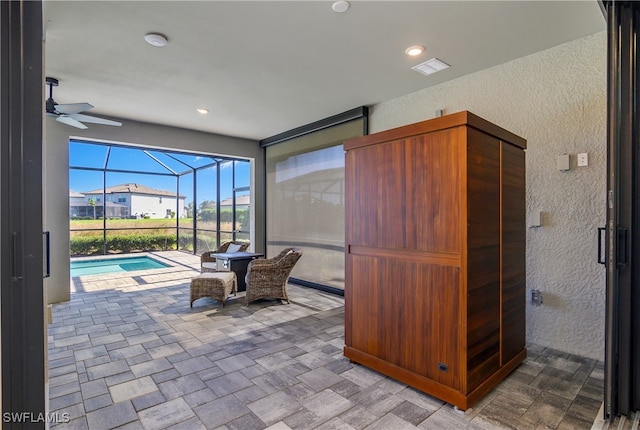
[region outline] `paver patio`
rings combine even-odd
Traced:
[[[69,415],[70,422],[51,425],[57,429],[164,429],[415,429],[590,429],[603,399],[603,367],[601,362],[528,344],[528,358],[504,381],[472,409],[463,414],[443,402],[342,357],[344,326],[343,298],[290,284],[291,304],[263,300],[245,307],[243,293],[230,297],[226,306],[205,297],[189,307],[189,279],[199,273],[199,258],[179,252],[157,252],[153,256],[173,264],[171,268],[118,275],[98,275],[71,279],[72,301],[53,306],[53,322],[49,327],[50,412]]]

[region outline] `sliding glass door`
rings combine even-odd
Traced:
[[[607,242],[605,257],[607,276],[605,382],[605,413],[610,418],[640,410],[640,287],[637,269],[640,265],[640,232],[632,226],[639,220],[640,204],[640,126],[637,100],[640,93],[638,85],[640,78],[640,60],[637,54],[637,42],[640,35],[640,4],[632,2],[619,2],[605,1],[608,25],[608,152],[607,189],[608,193],[606,234]]]

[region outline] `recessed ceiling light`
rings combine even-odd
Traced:
[[[167,45],[168,43],[168,39],[164,35],[157,33],[147,33],[144,38],[147,43],[153,46],[158,47],[163,47]]]
[[[410,56],[418,56],[422,54],[425,50],[425,47],[420,45],[409,46],[405,51],[405,53]]]
[[[333,11],[340,13],[346,12],[350,7],[350,3],[344,0],[340,0],[333,3],[332,6]]]
[[[206,114],[210,111],[208,109],[204,108],[197,108],[197,112],[201,114]]]
[[[436,58],[429,59],[425,62],[415,66],[412,69],[425,75],[429,75],[448,68],[451,66]]]

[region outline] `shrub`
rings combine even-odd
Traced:
[[[203,208],[205,209],[201,209],[198,213],[198,219],[207,222],[216,221],[217,213],[215,209],[213,208]]]
[[[186,234],[181,232],[179,237],[178,244],[178,249],[183,250],[193,251],[193,235],[191,234]]]
[[[70,238],[70,255],[88,255],[97,253],[102,251],[103,247],[103,241],[101,236],[78,236]]]
[[[136,234],[134,235],[111,235],[107,237],[107,250],[112,252],[127,253],[135,251],[142,251],[165,250],[176,249],[176,239],[175,235],[167,234]],[[102,252],[103,248],[103,240],[102,236],[78,236],[70,238],[70,255],[88,255]]]
[[[205,236],[199,235],[197,241],[196,246],[199,253],[204,251],[216,249],[215,239]],[[179,238],[178,245],[178,249],[183,250],[193,251],[193,234],[187,233],[181,233]]]
[[[249,215],[249,211],[248,209],[245,209],[237,211],[236,220],[236,222],[240,224],[240,230],[247,231],[249,230],[249,223],[250,219]]]
[[[220,221],[223,222],[231,222],[233,221],[233,217],[232,210],[230,209],[222,209],[220,213]]]
[[[215,222],[217,218],[217,214],[215,209],[211,208],[204,208],[199,211],[198,216],[198,220],[205,222]],[[238,209],[236,212],[236,222],[241,224],[241,230],[248,230],[249,222],[249,209]],[[231,209],[225,209],[220,210],[220,223],[231,223],[233,220],[233,213]]]

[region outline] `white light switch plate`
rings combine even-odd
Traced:
[[[566,171],[570,170],[570,158],[569,154],[562,154],[558,156],[558,170],[561,171]]]
[[[577,166],[580,167],[584,167],[588,166],[588,153],[579,153],[581,154],[577,154]]]
[[[536,227],[540,227],[542,224],[541,219],[542,221],[542,212],[540,211],[534,211],[530,214],[529,219],[529,227],[532,228]]]

